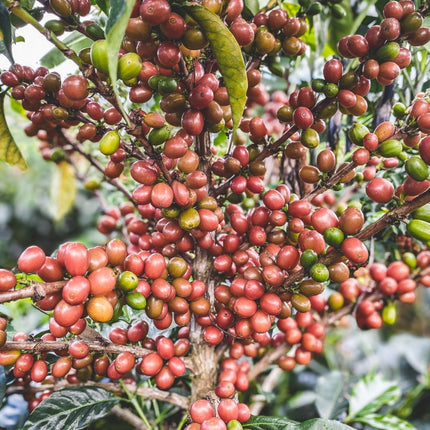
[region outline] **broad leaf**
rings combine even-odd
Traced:
[[[21,103],[14,99],[15,98],[10,97],[10,106],[13,111],[26,118],[26,110],[23,108]]]
[[[92,45],[93,41],[84,35],[76,31],[68,35],[63,41],[67,46],[77,52]],[[52,68],[57,66],[63,63],[67,59],[64,55],[59,49],[55,47],[49,51],[41,59],[41,64],[48,68]]]
[[[11,48],[12,42],[12,31],[10,17],[9,12],[6,6],[0,1],[0,38],[3,44],[3,48],[1,52],[5,55],[12,64],[14,64],[14,62]]]
[[[400,397],[401,393],[397,383],[393,381],[387,381],[382,375],[378,374],[376,375],[367,375],[361,379],[354,385],[351,396],[349,410],[349,418],[367,415],[368,414],[374,412],[384,405],[391,404],[395,402]]]
[[[354,19],[353,14],[351,8],[350,1],[344,0],[339,4],[344,8],[346,12],[346,16],[340,19],[337,19],[331,16],[328,26],[329,29],[328,34],[328,42],[329,46],[333,49],[333,51],[337,52],[337,44],[342,37],[351,34],[351,29],[354,23]]]
[[[283,1],[282,6],[288,13],[290,17],[295,16],[299,11],[301,7],[299,4],[295,3],[288,3],[284,2]]]
[[[119,398],[109,391],[99,387],[82,387],[78,388],[66,388],[53,393],[50,397],[43,402],[31,413],[22,430],[57,429],[77,430],[85,428],[88,424],[97,419],[107,415],[114,406],[119,402]]]
[[[0,404],[1,404],[5,395],[6,391],[6,376],[5,371],[3,366],[0,366]]]
[[[349,426],[336,421],[318,418],[309,420],[302,423],[299,423],[295,421],[286,419],[267,416],[253,416],[243,425],[243,429],[254,430],[350,430],[353,428]]]
[[[135,0],[111,0],[110,4],[111,8],[109,14],[106,30],[107,37],[106,37],[108,53],[108,60],[109,76],[112,83],[113,89],[121,110],[124,114],[124,118],[128,118],[124,111],[121,103],[117,84],[116,86],[117,78],[118,55],[125,32],[126,27],[135,3]]]
[[[251,418],[243,425],[243,429],[256,430],[296,430],[296,425],[299,424],[295,421],[273,417],[267,416],[251,416]]]
[[[312,419],[304,422],[297,426],[294,430],[353,430],[353,428],[347,425],[337,421],[332,420],[328,420],[320,418]]]
[[[412,424],[395,416],[387,414],[387,415],[370,414],[365,416],[358,418],[353,421],[359,422],[367,425],[374,429],[379,429],[384,430],[388,429],[393,430],[412,430],[417,429]]]
[[[210,43],[214,53],[227,90],[232,111],[233,130],[236,130],[241,120],[246,101],[246,94],[248,87],[245,64],[244,63],[241,50],[236,40],[229,30],[218,16],[207,9],[196,5],[184,7],[187,12],[200,26],[206,37]]]
[[[257,13],[260,9],[260,4],[259,0],[245,0],[244,3],[244,11],[247,16],[246,19],[250,18],[256,15]]]
[[[68,162],[64,161],[57,164],[57,167],[54,171],[51,183],[50,197],[51,201],[51,209],[54,220],[59,221],[63,219],[71,209],[74,204],[77,191],[76,185],[75,170]]]
[[[345,408],[343,393],[343,379],[341,371],[332,371],[319,377],[317,383],[315,390],[316,395],[315,406],[321,418],[336,418]]]
[[[0,94],[0,160],[4,161],[11,165],[15,165],[22,170],[26,170],[27,166],[25,161],[18,147],[15,142],[6,122],[4,111],[4,103],[5,93]]]
[[[91,2],[96,5],[107,15],[109,14],[109,9],[110,7],[109,0],[96,0]]]

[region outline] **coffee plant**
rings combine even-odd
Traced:
[[[0,315],[0,398],[23,394],[30,414],[22,429],[81,429],[109,415],[133,428],[202,430],[359,428],[414,429],[402,414],[380,411],[400,398],[398,385],[377,375],[367,375],[351,387],[346,408],[304,422],[259,415],[264,403],[246,395],[258,382],[270,393],[280,374],[308,364],[322,352],[328,328],[354,322],[363,331],[395,324],[397,303],[412,304],[422,288],[430,287],[430,97],[428,81],[429,3],[408,0],[361,2],[324,1],[183,0],[0,0],[1,51],[11,62],[10,68],[1,72],[0,159],[23,170],[27,165],[5,119],[3,103],[7,100],[26,113],[25,134],[37,138],[42,159],[59,166],[64,194],[77,180],[99,201],[101,212],[96,228],[107,240],[95,246],[73,241],[64,243],[50,256],[37,243],[22,250],[14,266],[0,269],[0,304],[28,300],[47,322],[34,333],[14,332],[10,315]],[[18,41],[17,28],[30,25],[55,46],[38,69],[13,62],[15,49],[33,49],[34,40]],[[75,72],[64,77],[53,69],[61,56],[72,64]],[[338,387],[339,372],[324,379],[324,385]],[[74,203],[62,198],[61,217]]]

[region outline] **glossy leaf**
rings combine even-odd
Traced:
[[[216,58],[227,90],[232,111],[233,129],[236,130],[241,120],[246,101],[246,93],[248,88],[245,64],[244,63],[241,50],[236,40],[226,26],[218,16],[207,9],[200,6],[194,5],[185,7],[187,12],[199,25],[210,43]]]
[[[29,417],[22,430],[55,429],[59,429],[76,430],[85,428],[88,424],[97,419],[107,415],[114,406],[119,402],[119,398],[109,391],[99,387],[82,387],[78,388],[67,388],[55,392],[35,409]]]
[[[243,429],[256,430],[271,430],[275,429],[284,430],[293,430],[297,429],[296,425],[299,424],[295,421],[267,416],[252,416],[247,422],[243,424]]]
[[[6,122],[4,111],[4,103],[5,93],[0,95],[0,160],[4,161],[10,165],[14,165],[23,170],[27,169],[26,163],[18,147],[15,142]]]
[[[72,33],[65,37],[63,42],[70,48],[77,52],[92,45],[93,41],[84,35],[76,31]],[[57,48],[53,48],[44,55],[41,59],[41,64],[48,68],[52,68],[57,66],[63,63],[66,59],[63,53]]]
[[[354,420],[355,422],[359,422],[365,424],[374,429],[379,429],[384,430],[388,429],[393,430],[412,430],[417,429],[412,424],[395,416],[387,414],[387,415],[370,414]]]
[[[1,53],[5,55],[12,64],[14,63],[11,46],[12,44],[12,30],[9,12],[7,8],[4,4],[0,2],[0,38],[2,42],[3,46],[1,52]]]
[[[71,164],[65,161],[63,161],[57,164],[57,167],[54,171],[51,183],[51,209],[54,220],[59,221],[63,219],[71,209],[73,207],[75,200],[77,191],[76,184],[75,171]]]
[[[379,374],[375,375],[367,375],[358,381],[353,387],[350,401],[349,412],[349,418],[352,418],[365,415],[374,412],[384,405],[391,404],[395,402],[401,395],[401,391],[396,382],[386,380],[382,375]]]
[[[292,420],[288,420],[284,418],[280,418],[265,416],[252,416],[247,422],[243,424],[243,429],[254,430],[350,430],[353,428],[337,421],[323,419],[319,418],[308,420],[302,423],[297,422]]]
[[[109,9],[110,7],[109,0],[96,0],[91,2],[96,5],[107,15],[109,14]]]
[[[346,407],[346,405],[343,396],[343,379],[341,371],[333,371],[319,376],[315,390],[316,396],[315,405],[321,418],[336,418]],[[326,394],[330,392],[330,396]]]
[[[119,103],[120,99],[117,84],[116,86],[117,78],[118,55],[121,45],[127,24],[135,3],[135,0],[111,0],[111,8],[109,12],[109,16],[106,28],[107,37],[106,37],[108,53],[108,61],[109,75],[110,79],[113,84],[113,90]],[[120,102],[119,104],[121,110],[125,113]],[[125,119],[129,117],[124,114]]]

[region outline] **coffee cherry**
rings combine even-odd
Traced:
[[[0,292],[5,292],[15,287],[17,281],[15,276],[11,271],[4,269],[0,269]]]
[[[23,272],[29,273],[36,272],[41,268],[45,261],[46,257],[44,251],[40,248],[36,246],[30,246],[23,251],[18,259],[17,264],[19,270]]]
[[[86,78],[80,75],[73,75],[66,78],[62,84],[62,88],[66,97],[74,101],[79,101],[85,99],[88,95],[88,82]]]

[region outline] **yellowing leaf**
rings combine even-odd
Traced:
[[[185,7],[186,12],[198,23],[201,29],[210,43],[218,63],[218,65],[226,86],[232,111],[233,127],[236,130],[240,122],[246,102],[246,94],[248,87],[245,64],[244,63],[241,50],[236,40],[226,26],[218,16],[207,9],[196,5]]]
[[[27,166],[25,161],[18,147],[15,142],[13,137],[7,125],[4,113],[4,103],[5,93],[0,94],[0,160],[4,161],[10,165],[14,165],[18,167],[22,170],[26,170]]]
[[[75,170],[68,162],[64,161],[58,163],[53,175],[50,192],[51,202],[51,209],[53,217],[55,221],[61,221],[67,214],[70,211],[74,204],[77,191],[76,186]]]

